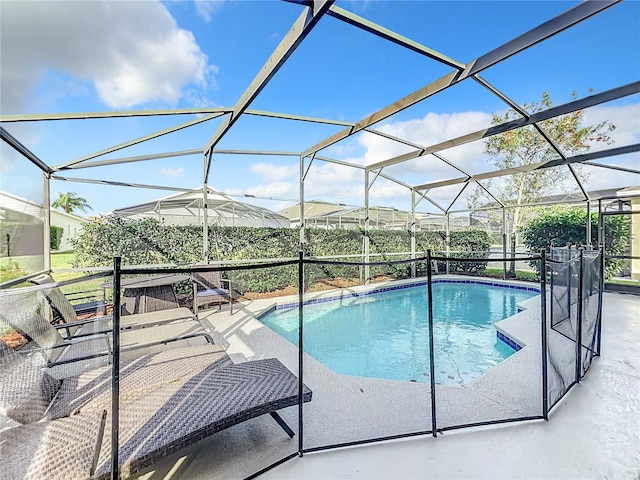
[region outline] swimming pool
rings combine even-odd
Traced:
[[[353,296],[317,300],[304,304],[304,346],[307,353],[337,373],[387,379],[429,382],[429,345],[426,283],[394,287],[393,291],[375,291]],[[497,337],[494,323],[518,312],[517,303],[538,294],[534,287],[507,287],[494,284],[447,281],[433,283],[434,333],[436,383],[446,385],[460,385],[480,376],[516,351]],[[296,345],[298,340],[298,305],[286,305],[275,310],[260,319],[264,324]]]

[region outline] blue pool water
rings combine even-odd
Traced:
[[[337,373],[388,379],[429,382],[429,348],[427,298],[427,286],[422,285],[385,292],[304,305],[304,343],[306,352]],[[497,338],[494,323],[517,313],[517,303],[538,294],[530,290],[509,288],[477,283],[433,283],[435,365],[436,383],[446,385],[459,385],[479,376],[515,352],[512,348]],[[298,335],[298,308],[276,310],[261,319],[264,324],[297,345]]]

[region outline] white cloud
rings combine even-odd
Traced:
[[[195,0],[196,13],[207,23],[211,22],[212,17],[222,6],[224,2],[221,0]]]
[[[170,168],[162,168],[160,171],[161,175],[172,179],[176,179],[184,176],[184,168],[181,167],[176,169]]]
[[[462,112],[450,114],[441,114],[429,113],[423,118],[385,124],[380,130],[396,137],[403,138],[423,147],[427,147],[441,143],[449,139],[456,138],[466,134],[488,128],[491,124],[491,114],[483,112]],[[422,178],[412,183],[423,183],[449,177],[452,173],[452,167],[432,157],[402,163],[391,169],[397,174],[401,175],[422,176]],[[377,135],[367,135],[361,137],[360,141],[365,148],[364,163],[368,165],[397,156],[416,149],[399,143],[390,141]],[[474,142],[443,151],[440,154],[449,161],[455,163],[464,169],[472,169],[480,160],[484,165],[482,142]]]
[[[622,146],[637,143],[640,139],[640,103],[621,106],[599,106],[584,110],[583,125],[595,125],[602,122],[612,122],[617,128],[609,134],[614,143],[612,146]],[[591,146],[591,151],[603,150],[611,147],[601,142],[594,142]]]
[[[379,129],[391,135],[409,140],[418,145],[428,147],[473,132],[488,128],[491,124],[491,114],[483,112],[462,112],[451,114],[427,114],[424,118],[386,124]],[[617,127],[611,134],[615,146],[636,143],[640,138],[640,103],[623,106],[597,106],[585,111],[584,124],[593,124],[607,120],[613,122]],[[465,175],[431,155],[385,168],[384,172],[411,185],[455,178]],[[343,193],[349,191],[355,203],[363,203],[363,173],[355,168],[351,174],[345,175],[344,171],[337,172],[328,165],[318,176],[310,179],[313,185],[305,186],[305,191],[312,191],[318,194],[310,198],[321,198],[328,199],[337,192]],[[414,149],[373,134],[358,135],[358,143],[364,151],[361,156],[343,160],[362,165],[368,165],[400,155]],[[485,153],[483,141],[475,141],[439,152],[444,158],[472,174],[495,170]],[[378,178],[370,192],[370,202],[396,206],[406,203],[407,191],[404,187]],[[607,188],[639,183],[638,176],[607,169],[597,169],[597,175],[592,174],[588,185],[589,189]],[[463,185],[456,185],[432,190],[429,196],[446,207],[455,197]],[[607,163],[639,169],[637,155],[611,159]],[[351,147],[343,143],[331,153],[347,152]],[[455,205],[466,204],[465,198],[472,189],[466,189]],[[601,149],[607,146],[596,144],[591,150]]]
[[[278,166],[272,163],[257,163],[250,166],[251,172],[261,175],[263,179],[269,182],[275,182],[286,179],[286,178],[297,177],[299,172],[299,167],[297,166],[288,165]]]
[[[112,108],[126,108],[147,102],[158,101],[175,104],[181,96],[184,88],[192,84],[204,89],[215,70],[197,44],[192,33],[179,27],[164,5],[158,1],[128,2],[87,1],[83,2],[3,2],[2,9],[2,105],[3,113],[15,113],[24,111],[29,93],[46,74],[70,76],[77,82],[90,82],[103,103]]]

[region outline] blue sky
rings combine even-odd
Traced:
[[[1,114],[109,111],[233,106],[302,11],[300,5],[273,1],[17,2],[1,0]],[[249,108],[253,109],[355,122],[450,72],[450,68],[332,18],[324,17]],[[556,104],[569,101],[574,90],[580,98],[638,80],[640,73],[640,1],[627,1],[482,73],[483,77],[519,104],[537,101],[546,89]],[[577,2],[496,2],[346,1],[335,4],[465,64],[574,6]],[[187,116],[2,124],[47,164],[58,165],[197,117]],[[491,114],[506,111],[506,105],[469,79],[376,125],[381,130],[427,146],[490,126]],[[298,198],[298,160],[292,157],[243,155],[216,155],[208,185],[226,192],[278,199],[259,203],[277,211]],[[341,127],[243,115],[217,147],[221,148],[290,151],[301,151],[339,131]],[[202,185],[202,158],[198,155],[105,167],[67,171],[59,175],[186,188]],[[364,180],[362,171],[318,162],[310,169],[305,197],[361,205]],[[98,214],[173,193],[52,180],[52,197],[70,190],[86,198]],[[585,110],[585,123],[609,120],[618,126],[613,135],[616,147],[640,140],[640,100],[637,95]],[[215,118],[200,125],[98,158],[118,158],[203,147],[221,121]],[[364,133],[323,150],[322,155],[363,165],[408,151],[404,146]],[[2,146],[1,188],[28,198],[38,199],[43,186],[35,171]],[[458,172],[440,162],[422,160],[388,169],[400,179],[415,184],[460,176]],[[481,141],[444,152],[472,174],[494,169],[483,155]],[[381,180],[372,187],[370,203],[408,209],[409,194],[400,186]],[[639,185],[639,176],[592,168],[587,189]],[[639,169],[638,155],[602,162]],[[456,195],[455,188],[433,193],[445,205]]]

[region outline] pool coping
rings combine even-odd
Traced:
[[[427,285],[426,276],[419,279],[412,279],[398,280],[381,283],[336,289],[325,291],[306,293],[304,295],[303,305],[307,305],[342,300],[409,288],[413,288]],[[480,277],[472,279],[464,276],[450,275],[442,275],[433,279],[433,283],[457,283],[478,284],[530,291],[540,293],[539,286],[532,287],[530,283],[518,281],[501,280],[491,279],[487,277]],[[298,307],[299,303],[298,296],[281,297],[271,308],[278,310]],[[261,319],[266,314],[260,313]],[[341,293],[336,296],[336,291]]]

